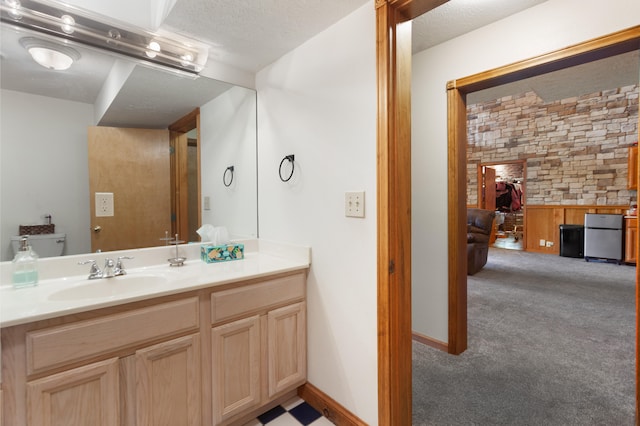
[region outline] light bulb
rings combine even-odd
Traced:
[[[9,7],[8,13],[13,19],[18,20],[22,18],[21,5],[20,1],[18,0],[5,0],[5,4]]]
[[[75,30],[74,26],[75,24],[75,20],[72,16],[68,15],[63,15],[61,18],[62,23],[61,28],[64,33],[68,34],[72,34]]]
[[[148,58],[154,58],[156,57],[158,52],[160,52],[160,44],[152,40],[146,48],[150,49],[145,52]]]

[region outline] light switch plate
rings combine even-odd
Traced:
[[[345,217],[353,217],[364,218],[365,214],[364,209],[365,208],[364,201],[364,191],[359,192],[345,192]]]
[[[95,195],[95,212],[96,217],[110,217],[114,216],[114,193],[96,192]]]

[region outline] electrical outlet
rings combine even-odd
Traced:
[[[553,247],[554,243],[555,242],[549,241],[546,242],[546,247]]]
[[[105,193],[95,192],[95,213],[96,217],[110,217],[114,216],[114,193]]]
[[[345,192],[345,217],[355,217],[364,218],[365,214],[364,209],[364,192]]]
[[[544,247],[546,244],[546,240],[542,239],[540,239],[539,242],[539,246]]]

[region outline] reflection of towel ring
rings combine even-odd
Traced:
[[[223,175],[223,184],[226,186],[224,187],[229,187],[232,183],[233,182],[234,170],[234,166],[228,166],[225,171]],[[227,184],[227,172],[230,172],[230,177]]]
[[[292,154],[285,156],[282,160],[279,167],[279,175],[280,179],[284,182],[288,182],[291,178],[293,175],[295,167],[294,158],[295,158],[293,154]],[[285,160],[288,160],[291,164],[291,170],[290,174],[287,178],[283,178],[282,171],[282,167]]]

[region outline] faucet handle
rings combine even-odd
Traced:
[[[127,260],[134,259],[134,257],[130,256],[121,256],[117,258],[117,262],[115,267],[116,271],[116,275],[124,275],[126,274],[125,267],[122,261],[123,260]]]
[[[93,279],[102,278],[102,272],[98,266],[95,260],[88,260],[84,261],[81,261],[77,263],[80,265],[92,264],[91,265],[89,274],[88,279]]]

